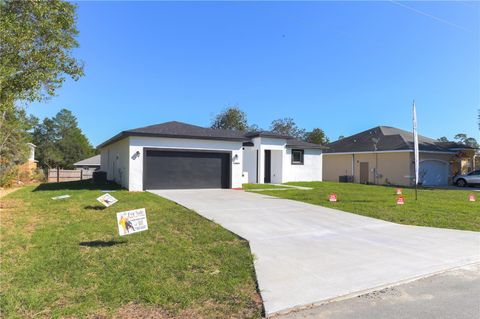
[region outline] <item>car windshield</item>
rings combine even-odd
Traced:
[[[480,175],[480,170],[478,170],[476,171],[471,172],[467,175]]]

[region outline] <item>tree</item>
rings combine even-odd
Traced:
[[[61,152],[57,146],[58,141],[58,137],[55,125],[52,119],[45,118],[42,123],[36,126],[33,133],[33,143],[37,145],[36,152],[36,157],[41,167],[51,168],[61,166],[62,158]]]
[[[456,141],[471,147],[475,148],[479,148],[479,145],[475,138],[469,137],[465,134],[463,133],[459,133],[454,136],[454,138]]]
[[[288,135],[298,139],[304,139],[305,133],[305,129],[302,129],[298,127],[292,118],[282,118],[284,119],[279,119],[272,121],[270,129],[273,132],[284,135]]]
[[[72,49],[78,47],[78,43],[75,38],[78,33],[76,26],[76,6],[70,3],[59,0],[40,1],[28,0],[19,1],[9,0],[0,1],[0,104],[4,113],[7,105],[12,109],[15,101],[40,101],[49,96],[53,96],[56,90],[61,87],[67,75],[76,80],[83,75],[83,65],[72,56]]]
[[[340,135],[338,138],[338,140],[344,139],[346,137],[344,135]]]
[[[72,56],[72,50],[78,46],[76,39],[78,32],[75,25],[76,21],[75,5],[59,0],[38,1],[32,0],[0,0],[0,160],[3,172],[7,169],[12,170],[14,166],[20,163],[26,150],[27,131],[31,126],[33,118],[27,116],[24,109],[18,106],[19,102],[41,101],[55,94],[56,90],[61,87],[67,75],[76,80],[83,75],[83,65]]]
[[[248,129],[248,125],[246,113],[239,109],[236,105],[235,107],[230,107],[221,112],[220,114],[216,115],[211,125],[211,128],[216,129],[227,129],[232,130],[245,131]]]
[[[30,142],[31,137],[28,131],[37,123],[38,119],[32,116],[27,116],[26,111],[22,108],[9,108],[4,114],[4,125],[2,130],[0,130],[0,186],[3,186],[9,183],[15,175],[16,171],[16,166],[25,162],[28,157],[28,149],[27,142]]]
[[[449,139],[447,137],[443,136],[443,137],[438,138],[437,141],[442,142],[449,142]]]
[[[311,132],[307,132],[305,135],[305,141],[311,143],[324,145],[329,143],[329,140],[322,129],[318,128],[314,128]]]
[[[36,126],[33,135],[33,140],[38,150],[37,157],[41,166],[50,168],[54,167],[73,168],[73,164],[78,161],[94,155],[95,151],[91,144],[78,126],[77,120],[70,110],[62,109],[52,119],[46,118],[42,124]]]

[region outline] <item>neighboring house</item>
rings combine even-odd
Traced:
[[[101,160],[101,155],[99,154],[86,159],[80,161],[73,164],[77,170],[78,169],[89,170],[94,171],[100,168]]]
[[[35,159],[35,151],[36,147],[37,146],[32,143],[27,143],[27,144],[29,148],[29,155],[27,161],[19,166],[19,173],[26,173],[31,174],[37,169],[37,165],[38,161],[36,160]]]
[[[113,180],[132,191],[140,191],[148,189],[217,188],[239,188],[244,183],[281,183],[291,181],[322,181],[322,146],[296,140],[291,137],[268,132],[249,133],[231,130],[216,130],[174,121],[121,132],[100,145],[101,153],[101,170],[107,172],[107,179]]]
[[[413,184],[414,168],[413,141],[413,133],[388,126],[379,126],[345,138],[329,144],[323,156],[323,178],[330,181],[349,180],[358,183],[364,183],[409,186]],[[444,143],[427,137],[419,136],[420,182],[426,186],[436,186],[447,185],[451,182],[451,178],[457,174],[475,169],[474,165],[475,149],[462,144],[451,142]]]

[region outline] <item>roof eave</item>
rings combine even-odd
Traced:
[[[124,138],[132,136],[155,137],[175,138],[186,139],[214,140],[225,141],[234,141],[243,142],[250,141],[250,138],[240,137],[225,137],[203,136],[177,135],[169,134],[150,133],[140,132],[135,132],[123,131],[108,140],[97,146],[98,148],[102,148],[106,146],[116,142]]]

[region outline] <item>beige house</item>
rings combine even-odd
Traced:
[[[323,179],[327,181],[349,181],[358,183],[409,186],[413,184],[414,167],[413,144],[413,133],[391,127],[379,126],[368,130],[342,139],[326,145],[330,148],[323,153]],[[419,135],[420,165],[420,183],[425,186],[441,186],[450,184],[452,177],[460,173],[465,173],[475,169],[475,149],[462,144],[451,142],[442,142]]]

